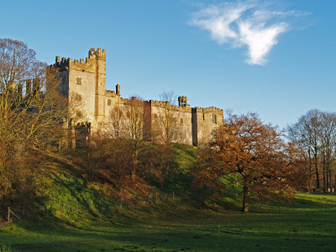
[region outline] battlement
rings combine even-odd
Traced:
[[[163,107],[170,106],[170,102],[168,101],[161,101],[153,100],[149,100],[149,103],[153,106],[159,107]]]
[[[178,99],[178,103],[180,107],[186,107],[187,105],[187,97],[185,96],[179,96]]]
[[[120,97],[120,102],[124,104],[126,104],[130,101],[129,100],[128,98],[124,98]]]
[[[116,92],[115,94],[115,91],[109,90],[105,90],[105,95],[108,96],[115,96]]]
[[[148,101],[152,107],[166,108],[169,107],[173,110],[176,111],[186,112],[190,112],[190,105],[180,106],[174,105],[170,105],[170,102],[168,101],[164,101],[150,100]]]
[[[95,58],[103,60],[106,60],[106,51],[105,49],[101,50],[101,48],[97,48],[97,50],[94,49],[96,48],[91,48],[88,53],[88,56],[91,60],[91,58]]]
[[[54,67],[61,68],[61,70],[68,69],[69,64],[70,60],[70,58],[67,59],[64,57],[63,56],[61,60],[60,56],[56,56],[55,62],[52,66],[51,64],[50,67]]]
[[[205,108],[197,107],[193,108],[195,109],[196,113],[204,113],[202,114],[211,113],[218,113],[223,114],[223,109],[220,109],[216,107],[215,108],[214,106]]]
[[[99,60],[107,61],[106,60],[106,51],[105,49],[101,50],[101,48],[97,48],[97,50],[94,49],[96,48],[91,48],[88,53],[88,57],[85,58],[85,60],[81,58],[80,60],[76,59],[67,58],[67,59],[64,57],[60,58],[60,56],[56,56],[55,63],[51,66],[61,68],[61,70],[64,70],[65,67],[69,67],[69,64],[72,64],[79,67],[85,67],[87,63],[88,64],[92,64],[92,61]]]

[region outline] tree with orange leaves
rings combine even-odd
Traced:
[[[302,177],[298,168],[300,164],[301,151],[292,143],[286,143],[281,137],[281,132],[270,124],[264,124],[260,119],[257,114],[253,113],[239,116],[229,113],[226,123],[217,130],[216,148],[212,152],[213,158],[207,151],[207,158],[202,161],[201,169],[198,174],[204,174],[198,177],[199,182],[201,179],[216,181],[221,177],[228,174],[237,174],[243,188],[242,192],[243,196],[243,212],[249,212],[248,205],[251,198],[264,201],[275,200],[290,200],[294,195],[296,187],[300,185]]]

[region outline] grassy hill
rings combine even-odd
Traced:
[[[37,197],[39,201],[32,204],[24,210],[11,208],[23,218],[0,229],[0,242],[21,251],[157,251],[334,251],[336,244],[334,240],[336,233],[334,226],[336,222],[336,198],[334,194],[297,194],[295,203],[282,204],[278,202],[267,205],[261,204],[251,206],[251,213],[246,214],[240,213],[241,201],[238,186],[231,183],[234,178],[225,178],[224,183],[230,184],[228,190],[213,198],[209,190],[190,191],[192,179],[188,174],[196,155],[196,148],[177,144],[173,146],[178,169],[165,181],[163,189],[157,181],[144,178],[137,178],[132,182],[116,187],[109,173],[97,173],[96,179],[89,181],[84,180],[83,159],[83,150],[71,150],[65,153],[49,152],[44,154],[44,165],[37,179],[38,183]]]

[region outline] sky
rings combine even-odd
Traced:
[[[12,0],[0,2],[0,7],[3,20],[0,24],[0,37],[22,41],[36,51],[38,60],[53,64],[56,56],[77,59],[88,57],[89,48],[99,48],[106,49],[106,89],[114,90],[117,83],[121,85],[121,96],[127,98],[134,95],[140,96],[145,100],[159,100],[159,95],[172,90],[177,96],[187,96],[190,107],[217,107],[224,110],[231,109],[237,114],[244,114],[248,112],[257,112],[264,123],[271,123],[281,128],[296,122],[298,118],[313,109],[331,112],[336,112],[336,14],[336,0],[315,0],[241,1],[175,0],[150,1],[146,0],[101,1],[77,0],[40,1]]]

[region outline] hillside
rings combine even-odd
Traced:
[[[133,182],[128,175],[124,176],[122,182],[117,183],[116,179],[108,169],[96,169],[94,178],[87,180],[87,156],[91,153],[90,149],[78,149],[64,150],[61,154],[55,151],[43,152],[43,164],[35,180],[36,185],[35,198],[37,203],[23,206],[16,204],[10,206],[13,211],[27,220],[31,220],[53,216],[61,220],[72,222],[73,218],[80,218],[85,215],[112,217],[122,209],[123,214],[155,216],[164,214],[175,216],[186,210],[194,211],[211,209],[221,211],[233,209],[238,209],[237,202],[232,198],[237,197],[234,187],[229,187],[226,203],[210,196],[212,192],[206,189],[194,191],[190,190],[191,184],[193,179],[189,172],[196,158],[197,149],[189,145],[173,144],[174,160],[176,166],[166,177],[163,184],[154,176],[136,177]],[[3,208],[1,216],[6,217],[6,212]]]
[[[321,251],[328,251],[334,248],[332,240],[335,234],[332,228],[335,218],[336,200],[334,195],[317,195],[297,194],[295,203],[254,204],[249,214],[240,213],[241,203],[240,186],[234,184],[235,177],[223,177],[223,183],[228,185],[227,190],[213,197],[209,189],[194,191],[190,190],[192,179],[189,175],[197,150],[190,146],[174,144],[174,157],[178,165],[173,177],[166,180],[162,189],[158,181],[138,177],[131,183],[129,178],[125,178],[126,183],[116,186],[113,178],[102,170],[90,182],[85,179],[84,158],[91,150],[68,150],[60,154],[52,151],[44,153],[44,165],[36,180],[40,182],[35,196],[40,200],[24,209],[12,207],[13,211],[19,214],[22,220],[16,220],[0,230],[1,243],[8,245],[20,251],[65,251],[190,251],[221,251],[225,248],[231,251],[241,251],[247,248],[251,251],[258,251],[262,248],[267,251],[304,251],[308,247],[312,249],[317,248]]]

